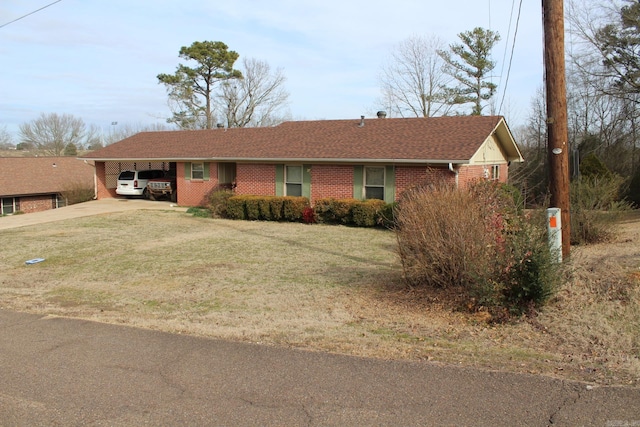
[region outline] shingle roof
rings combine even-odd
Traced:
[[[365,119],[363,126],[360,119],[348,120],[294,121],[267,128],[242,128],[182,131],[143,132],[84,156],[89,159],[102,160],[151,159],[178,160],[187,159],[248,160],[362,160],[435,161],[444,162],[469,160],[499,125],[506,129],[501,135],[508,135],[510,140],[502,143],[515,144],[502,116],[457,116],[455,117],[380,119]]]
[[[81,184],[93,188],[94,182],[94,168],[91,162],[86,162],[73,157],[9,157],[0,159],[0,196],[20,196],[42,194],[53,194],[67,190],[74,185]]]

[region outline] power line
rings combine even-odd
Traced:
[[[513,58],[515,46],[516,38],[518,30],[521,13],[522,5],[522,0],[520,0],[517,18],[516,21],[512,46],[511,53],[509,61],[509,65],[507,71],[504,88],[503,95],[498,111],[501,112],[504,101],[506,95],[506,91],[510,74]]]
[[[0,29],[10,24],[29,16],[38,12],[55,4],[63,0],[57,0],[55,1],[27,14],[8,22],[4,24],[0,25]]]

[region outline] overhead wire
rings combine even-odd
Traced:
[[[57,0],[40,8],[24,15],[17,18],[13,20],[0,25],[0,29],[10,24],[25,18],[36,13],[53,5],[63,0]]]
[[[501,113],[504,102],[506,95],[506,91],[508,84],[513,58],[515,47],[516,40],[518,31],[521,14],[523,0],[520,0],[516,23],[514,31],[513,40],[509,62],[509,65],[507,71],[504,87],[503,95],[498,110],[498,114]]]

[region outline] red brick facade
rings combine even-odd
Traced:
[[[484,166],[463,166],[456,168],[457,176],[446,165],[436,167],[418,166],[395,166],[395,200],[399,199],[403,192],[415,185],[427,182],[443,181],[456,183],[463,189],[471,181],[482,178],[492,178],[492,165]],[[354,198],[354,165],[335,165],[313,164],[311,168],[311,203],[321,198]],[[271,196],[276,195],[276,164],[237,163],[236,168],[236,193],[244,195],[260,195]],[[185,163],[179,161],[176,166],[177,178],[177,203],[182,206],[206,206],[208,194],[218,186],[218,163],[208,163],[209,179],[195,180],[185,178]],[[104,162],[96,162],[97,186],[98,198],[120,197],[115,194],[115,184],[107,185]],[[506,182],[508,173],[507,164],[498,165],[499,178],[500,182]]]
[[[276,195],[276,190],[275,186],[276,180],[276,164],[246,164],[238,163],[236,169],[236,181],[237,185],[235,190],[237,194],[250,195],[262,195],[269,196]]]
[[[353,198],[354,166],[332,165],[313,165],[311,171],[311,202],[319,199],[332,197],[337,199],[348,198]]]
[[[185,175],[185,164],[181,162],[177,162],[176,168],[177,204],[184,206],[203,206],[207,204],[207,198],[213,189],[217,187],[218,183],[217,170],[217,163],[208,163],[209,173],[209,180],[201,180],[187,179]]]

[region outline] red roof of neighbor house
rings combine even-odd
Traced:
[[[51,194],[59,193],[79,184],[93,188],[94,184],[94,171],[93,162],[88,162],[72,157],[9,157],[0,159],[0,196],[17,196]]]
[[[502,116],[455,116],[455,117],[346,120],[298,121],[286,122],[274,127],[264,128],[242,128],[182,131],[143,132],[86,155],[85,158],[99,160],[156,159],[170,160],[193,159],[238,160],[359,161],[365,160],[449,162],[464,162],[471,158],[492,133],[501,127],[500,138],[502,143],[515,147],[515,143]],[[513,157],[520,158],[517,148]]]

